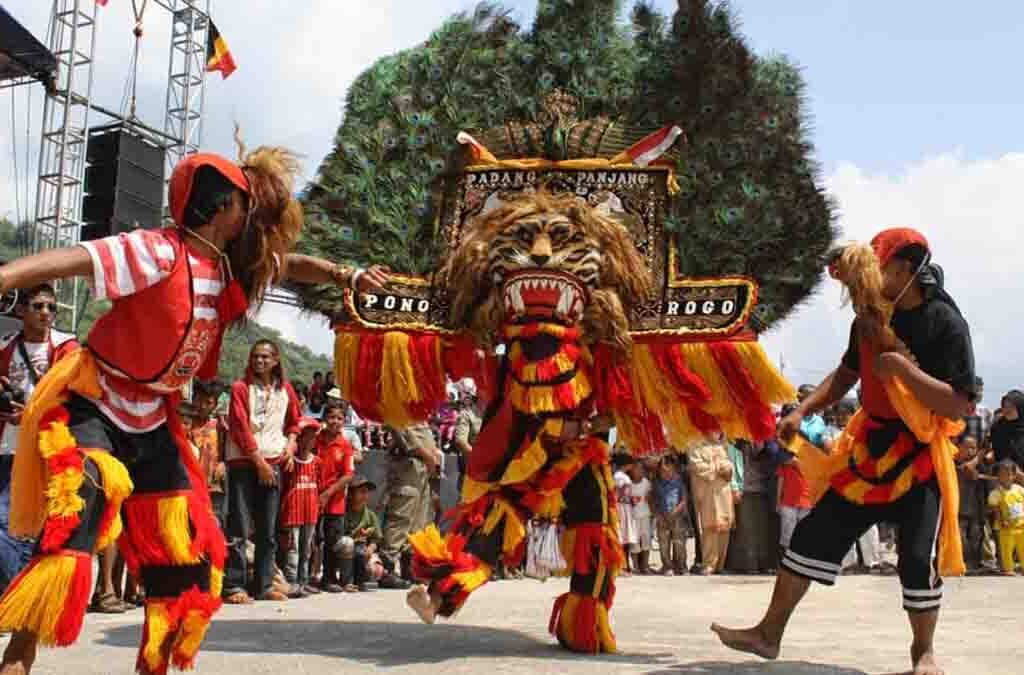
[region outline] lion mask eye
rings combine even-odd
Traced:
[[[515,234],[516,239],[522,244],[526,245],[530,245],[533,241],[535,237],[535,226],[532,224],[524,224],[516,229]]]
[[[573,240],[574,234],[571,228],[566,225],[557,225],[551,229],[549,235],[555,244],[561,245]]]

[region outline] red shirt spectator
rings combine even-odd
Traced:
[[[320,461],[320,491],[324,492],[330,488],[342,478],[353,476],[355,471],[354,450],[341,433],[329,437],[330,431],[325,429],[318,438],[317,444]],[[346,511],[346,497],[348,492],[344,489],[339,489],[332,495],[323,511],[325,515],[344,515]]]
[[[801,472],[797,462],[790,462],[780,465],[777,471],[780,482],[780,492],[779,505],[797,508],[808,509],[812,507],[810,487],[808,482]]]

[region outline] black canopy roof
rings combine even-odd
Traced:
[[[13,17],[4,7],[0,4],[0,82],[21,77],[31,77],[45,83],[53,82],[57,71],[57,60],[51,52]]]

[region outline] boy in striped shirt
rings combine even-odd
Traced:
[[[319,594],[319,590],[310,584],[310,564],[314,535],[319,515],[319,483],[320,459],[314,452],[321,423],[313,418],[305,417],[297,424],[297,448],[291,469],[285,473],[281,502],[280,526],[284,533],[284,539],[288,544],[285,569],[286,580],[292,585],[291,597],[304,597],[311,594]]]

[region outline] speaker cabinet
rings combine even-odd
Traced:
[[[128,126],[118,124],[90,129],[84,187],[82,240],[89,240],[104,237],[139,228],[154,229],[162,225],[164,183],[165,147],[155,143]]]

